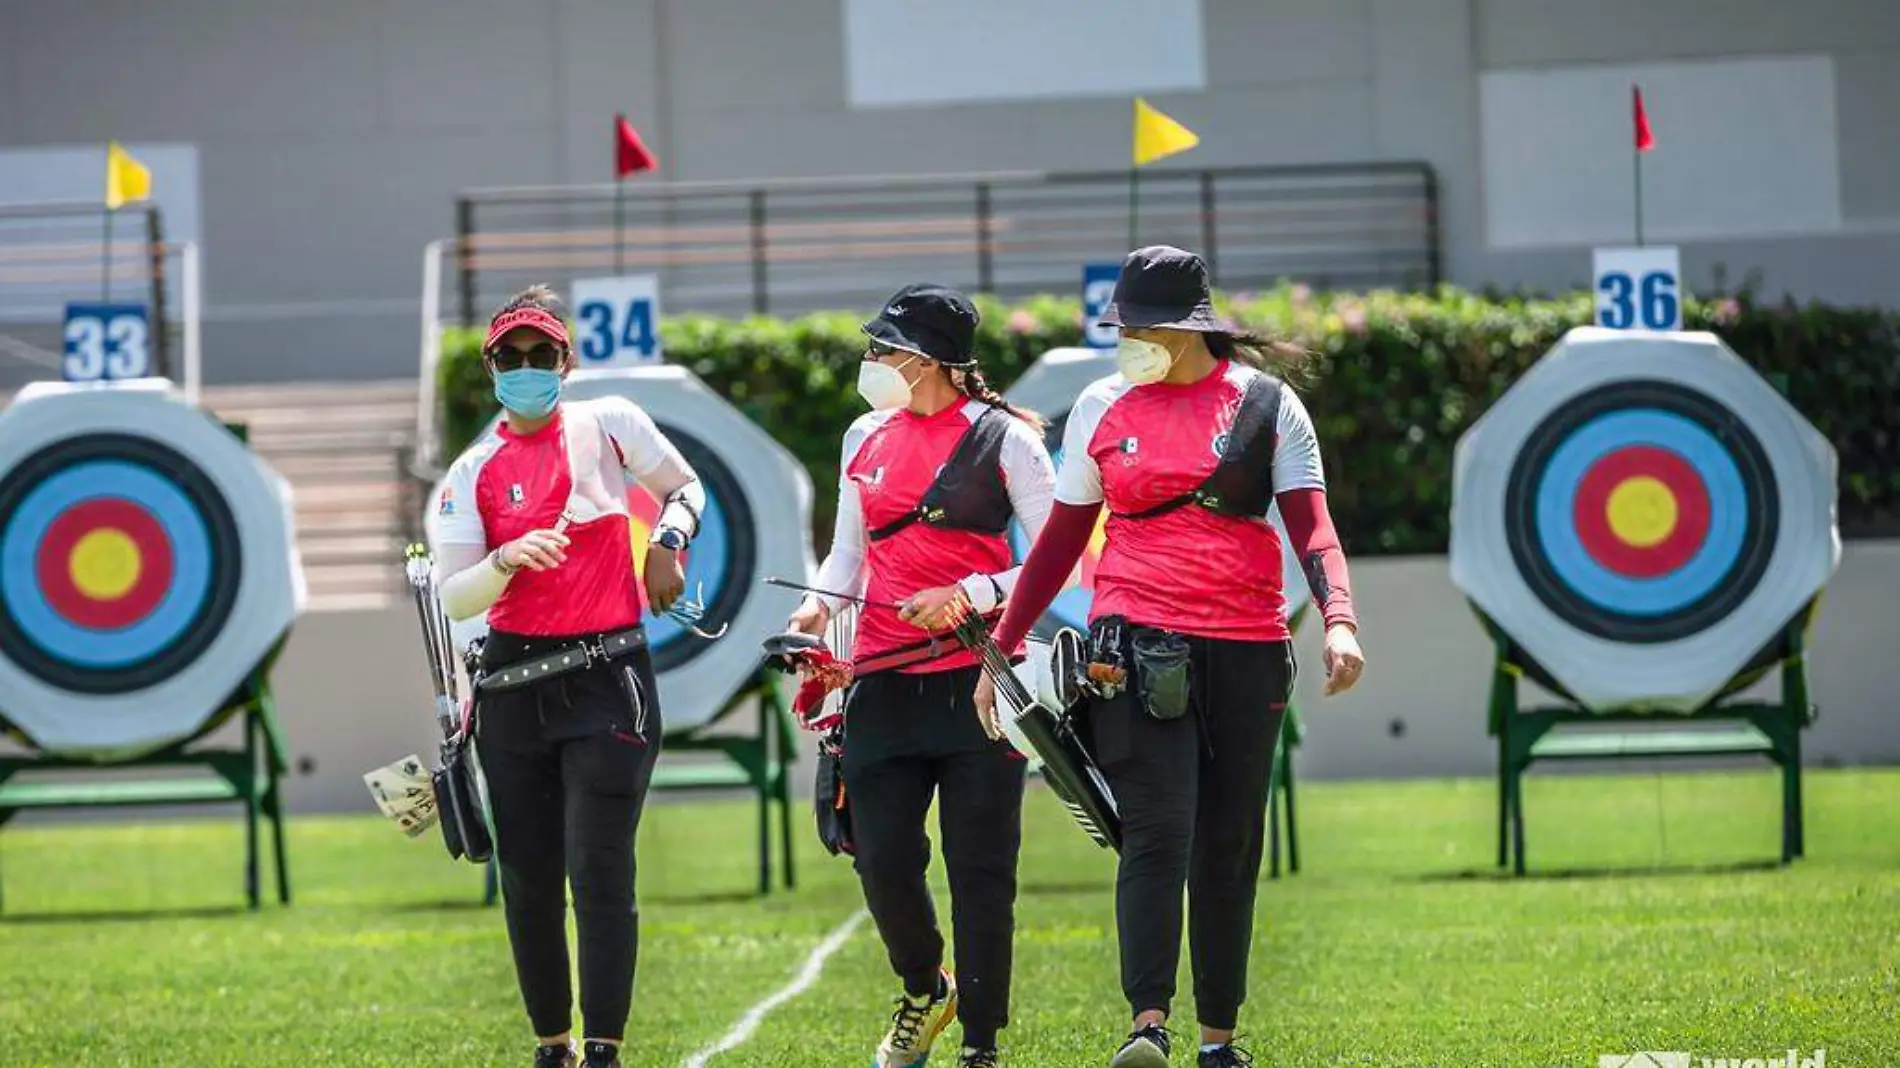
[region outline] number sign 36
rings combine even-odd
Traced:
[[[1671,247],[1624,249],[1597,249],[1594,258],[1594,283],[1597,325],[1608,328],[1671,331],[1682,330],[1682,298],[1678,249]]]

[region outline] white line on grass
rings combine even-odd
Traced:
[[[817,981],[828,959],[840,949],[869,914],[861,908],[851,915],[829,934],[812,952],[789,984],[749,1009],[729,1031],[716,1042],[694,1053],[682,1063],[682,1068],[704,1068],[714,1056],[733,1049],[747,1041],[767,1015],[779,1006],[807,990]]]

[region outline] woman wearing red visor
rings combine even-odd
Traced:
[[[1163,1068],[1169,1061],[1169,1016],[1182,936],[1182,893],[1186,893],[1202,1068],[1229,1068],[1250,1063],[1231,1043],[1245,985],[1271,768],[1295,667],[1284,608],[1280,537],[1264,515],[1276,501],[1326,626],[1327,694],[1351,688],[1363,668],[1344,557],[1327,509],[1320,455],[1311,421],[1296,394],[1264,369],[1283,349],[1215,317],[1203,261],[1179,249],[1156,245],[1126,258],[1104,323],[1120,327],[1119,374],[1090,385],[1069,414],[1052,518],[1033,546],[995,638],[1006,649],[1029,630],[1065,582],[1107,506],[1106,540],[1095,574],[1090,647],[1128,666],[1126,685],[1092,695],[1087,716],[1097,759],[1117,800],[1124,831],[1116,894],[1123,986],[1135,1027],[1111,1062],[1114,1068]],[[993,689],[983,680],[975,699],[988,731],[999,734]]]
[[[492,810],[509,937],[525,1007],[539,1039],[536,1068],[615,1068],[630,1005],[637,952],[634,839],[662,736],[657,690],[642,623],[644,609],[670,608],[684,587],[679,554],[696,534],[705,496],[694,472],[645,412],[623,397],[562,403],[562,384],[574,364],[557,297],[537,286],[509,300],[494,317],[482,352],[506,420],[454,462],[433,523],[447,615],[459,621],[487,612],[489,626],[477,691],[476,744]],[[643,592],[630,545],[629,478],[664,502],[645,561]],[[586,1041],[578,1054],[570,1039],[572,999],[565,913],[570,880],[578,929],[580,994]]]
[[[1007,1022],[1021,813],[1026,766],[1006,744],[987,737],[970,703],[979,668],[948,632],[962,610],[992,615],[1009,595],[1017,577],[1007,531],[1013,517],[1034,537],[1050,509],[1055,475],[1036,416],[1013,408],[985,385],[972,353],[978,313],[961,293],[934,285],[915,285],[896,293],[864,330],[869,336],[858,389],[875,410],[854,422],[845,435],[834,543],[818,574],[820,589],[866,598],[851,653],[855,681],[846,699],[843,774],[852,805],[855,862],[869,908],[904,990],[873,1063],[878,1068],[900,1068],[921,1063],[952,1018],[963,1020],[962,1068],[995,1068],[997,1035]],[[955,974],[943,967],[944,946],[926,879],[931,850],[925,821],[936,795],[955,937]],[[813,596],[791,617],[790,629],[820,635],[843,601]]]

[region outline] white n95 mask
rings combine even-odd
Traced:
[[[1143,384],[1156,382],[1166,377],[1174,361],[1174,357],[1170,350],[1162,345],[1148,340],[1122,337],[1117,342],[1117,361],[1120,372],[1130,383]]]
[[[895,367],[873,360],[861,362],[857,386],[858,392],[873,409],[883,410],[899,408],[909,404],[912,394],[912,386],[901,372],[901,367],[909,365],[914,359]]]

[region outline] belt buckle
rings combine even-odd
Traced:
[[[580,651],[584,654],[584,668],[591,668],[597,660],[604,663],[609,659],[603,640],[597,638],[591,643],[584,640],[580,643]]]

